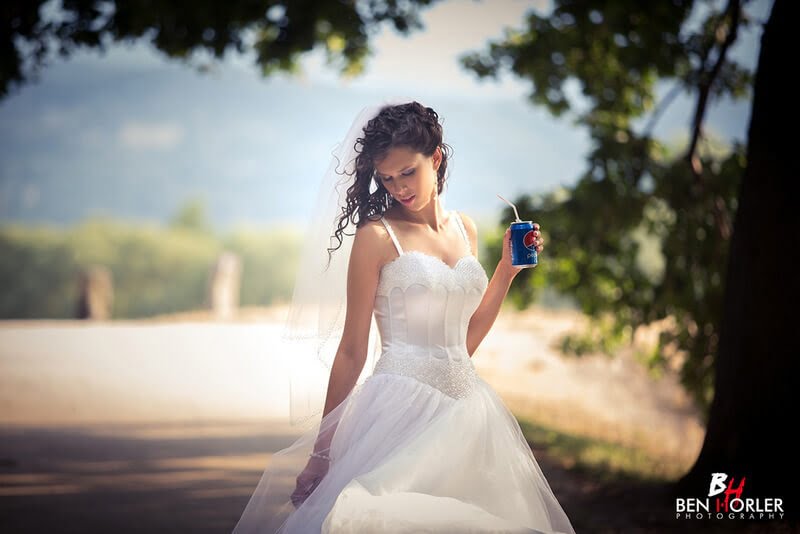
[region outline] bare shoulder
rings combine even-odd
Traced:
[[[356,229],[353,244],[353,255],[357,255],[362,260],[366,259],[371,264],[378,268],[389,259],[390,250],[386,243],[391,240],[383,223],[379,220],[369,220]]]
[[[373,238],[380,235],[381,231],[384,227],[382,223],[377,219],[373,220],[369,219],[356,229],[356,236],[361,235],[363,240],[366,236],[370,236]]]
[[[463,222],[466,229],[470,235],[472,237],[477,235],[477,229],[476,224],[473,219],[464,212],[458,211],[457,213],[459,214]]]
[[[459,211],[457,212],[460,216],[470,241],[471,246],[473,251],[473,254],[477,256],[477,228],[476,224],[472,218],[463,212]]]

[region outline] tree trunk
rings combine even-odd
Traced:
[[[703,446],[696,463],[676,487],[681,496],[704,498],[708,497],[711,473],[720,472],[733,476],[738,487],[740,477],[747,477],[742,497],[782,497],[787,517],[796,518],[800,505],[795,497],[798,443],[788,437],[798,421],[796,410],[800,404],[799,369],[796,306],[800,297],[798,267],[790,258],[799,234],[796,183],[799,178],[796,138],[792,133],[797,126],[796,113],[790,112],[797,106],[796,85],[790,84],[787,72],[794,69],[794,29],[797,19],[797,2],[776,0],[763,34],[754,86],[752,111],[748,134],[747,163],[741,185],[727,270],[726,287],[715,373],[715,394],[710,410],[708,427]]]

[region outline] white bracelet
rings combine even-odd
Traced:
[[[330,457],[321,453],[315,452],[313,452],[309,454],[309,456],[313,457],[322,458],[320,459],[330,460]]]

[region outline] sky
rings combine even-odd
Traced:
[[[95,215],[109,215],[123,220],[165,222],[189,199],[202,199],[212,223],[221,230],[244,226],[302,225],[316,197],[316,187],[329,162],[330,152],[362,107],[395,96],[414,98],[438,111],[444,130],[444,140],[454,148],[445,200],[446,208],[463,210],[481,223],[497,223],[496,216],[505,205],[495,194],[511,199],[521,194],[543,192],[573,184],[583,171],[591,143],[586,132],[528,103],[529,84],[506,73],[497,81],[483,81],[460,67],[457,58],[465,52],[483,50],[488,40],[501,38],[505,27],[520,27],[528,9],[549,10],[548,1],[486,0],[452,0],[438,3],[420,14],[425,29],[403,37],[387,26],[374,38],[365,74],[353,81],[342,81],[324,63],[321,51],[313,52],[302,60],[303,75],[262,78],[251,56],[230,54],[206,74],[166,58],[145,42],[113,45],[104,55],[94,50],[79,51],[67,60],[56,59],[42,71],[37,82],[28,83],[0,102],[0,225],[15,222],[70,225]],[[707,130],[726,141],[745,141],[751,103],[722,101],[707,110]],[[661,119],[654,133],[663,140],[686,139],[694,100],[685,93],[675,100]],[[760,26],[742,33],[731,51],[732,58],[753,69],[756,65],[761,32]],[[767,0],[749,3],[747,10],[765,23],[772,3]],[[658,85],[659,96],[665,94],[672,85]],[[578,99],[575,85],[570,87],[572,97]]]

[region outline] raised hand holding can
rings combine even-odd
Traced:
[[[512,207],[516,217],[516,221],[512,222],[510,226],[511,261],[512,265],[523,268],[535,267],[538,263],[538,257],[535,239],[533,222],[520,220],[516,206],[498,194],[497,196]]]

